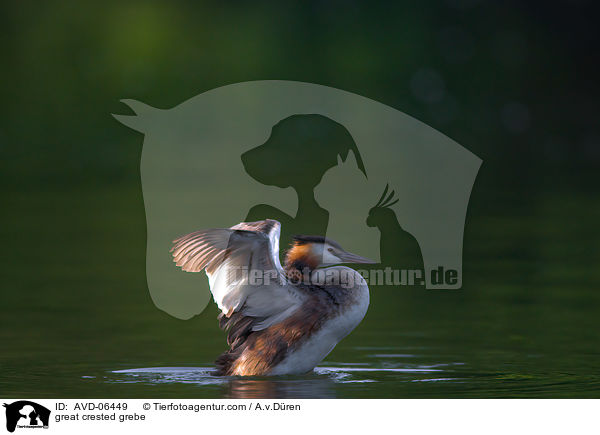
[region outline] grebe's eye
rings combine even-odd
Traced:
[[[333,253],[334,249],[333,251],[333,248],[329,247],[331,248],[328,248],[328,251],[332,253]]]

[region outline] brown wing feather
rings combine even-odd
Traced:
[[[279,262],[279,234],[280,224],[272,219],[258,222],[241,223],[228,229],[212,229],[194,232],[176,239],[171,250],[174,260],[184,271],[193,272],[206,271],[214,299],[223,313],[219,315],[219,323],[222,329],[227,330],[230,350],[221,356],[217,364],[220,372],[224,374],[230,372],[232,364],[236,359],[249,343],[253,343],[252,348],[261,353],[258,349],[264,346],[263,340],[274,340],[272,333],[259,335],[264,338],[259,340],[256,334],[274,325],[279,325],[291,316],[298,316],[297,310],[307,298],[306,294],[287,284],[283,271]],[[238,267],[245,267],[248,272],[255,270],[272,273],[276,272],[278,278],[266,285],[252,285],[246,278],[240,279],[232,276]],[[276,358],[270,360],[272,365],[280,354]],[[291,344],[287,340],[285,346]],[[284,342],[280,340],[282,347]]]
[[[265,220],[256,222],[240,223],[228,229],[210,229],[193,232],[173,240],[172,254],[177,266],[188,272],[199,272],[206,268],[207,273],[212,273],[236,250],[251,248],[264,254],[269,252],[270,235],[279,223],[273,220]],[[268,254],[265,259],[266,265],[274,269],[278,266],[271,261]]]
[[[220,309],[228,316],[237,311],[243,311],[243,315],[254,317],[253,330],[263,329],[276,322],[283,320],[301,303],[301,298],[294,289],[287,285],[285,275],[279,261],[279,239],[280,223],[274,220],[265,220],[256,222],[241,223],[227,229],[211,229],[194,232],[176,239],[171,250],[175,263],[185,271],[192,272],[206,271],[213,296]],[[262,279],[257,285],[250,282],[249,278],[253,272],[263,272]]]

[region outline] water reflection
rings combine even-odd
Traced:
[[[214,368],[204,367],[152,367],[112,371],[106,380],[111,383],[123,383],[158,384],[173,383],[194,384],[200,386],[216,385],[225,387],[224,396],[230,398],[335,398],[335,382],[340,380],[344,377],[336,376],[311,374],[303,376],[288,376],[273,378],[249,377],[227,377],[213,376]]]
[[[149,384],[178,383],[204,385],[218,385],[223,384],[227,381],[226,377],[213,376],[214,368],[210,367],[151,367],[149,368],[139,368],[111,371],[113,376],[108,377],[108,382],[123,383],[145,383]]]
[[[113,371],[105,378],[108,383],[157,385],[158,384],[185,384],[206,387],[214,386],[221,390],[224,397],[231,398],[335,398],[345,389],[344,384],[355,385],[357,389],[361,385],[382,383],[393,381],[409,382],[420,381],[451,381],[455,378],[443,376],[441,372],[447,372],[454,363],[444,364],[391,366],[387,364],[379,367],[367,366],[363,363],[340,363],[339,366],[329,366],[317,367],[312,373],[296,376],[262,377],[222,377],[214,375],[214,367],[161,367],[139,368]]]
[[[225,397],[232,398],[332,398],[336,398],[335,385],[333,380],[326,377],[319,378],[275,379],[255,379],[231,378],[228,385],[229,389]]]

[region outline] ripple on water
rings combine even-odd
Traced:
[[[313,372],[303,375],[267,377],[227,377],[214,375],[215,367],[152,367],[115,370],[108,372],[101,382],[121,384],[158,385],[165,386],[186,385],[194,387],[206,387],[205,393],[214,394],[218,397],[241,398],[317,398],[362,397],[382,388],[401,388],[400,385],[409,385],[414,382],[421,383],[453,383],[459,381],[465,382],[464,374],[459,374],[456,370],[461,363],[408,364],[400,358],[395,360],[391,358],[384,358],[376,364],[361,362],[338,362],[316,367]]]
[[[210,367],[151,367],[147,368],[137,368],[111,371],[112,376],[108,377],[108,382],[129,383],[147,383],[151,384],[174,383],[178,383],[204,385],[219,385],[227,382],[227,378],[214,375],[214,368]]]
[[[107,377],[107,382],[126,383],[148,383],[152,384],[169,383],[179,383],[203,385],[216,385],[228,383],[230,379],[239,377],[214,376],[214,368],[210,367],[149,367],[147,368],[137,368],[111,371],[111,376]],[[309,380],[321,377],[327,378],[336,383],[356,383],[377,382],[377,380],[369,378],[369,374],[399,374],[423,374],[445,371],[441,368],[452,364],[437,364],[429,366],[405,367],[363,367],[364,363],[346,363],[342,367],[331,366],[316,367],[313,372],[306,375],[292,376],[281,376],[268,379],[279,380],[300,380],[305,379]],[[244,378],[249,379],[254,377]]]

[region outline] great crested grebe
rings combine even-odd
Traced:
[[[285,267],[280,266],[279,255],[280,222],[268,219],[262,221],[242,223],[227,229],[211,229],[194,232],[175,240],[171,251],[177,265],[187,272],[206,271],[212,295],[221,312],[218,317],[221,328],[228,331],[227,340],[230,349],[216,359],[217,375],[270,375],[301,374],[309,372],[331,352],[337,343],[350,333],[363,319],[369,303],[368,285],[359,273],[345,266],[321,267],[343,263],[375,263],[369,259],[344,251],[338,243],[321,236],[295,236],[291,247],[286,254]]]

